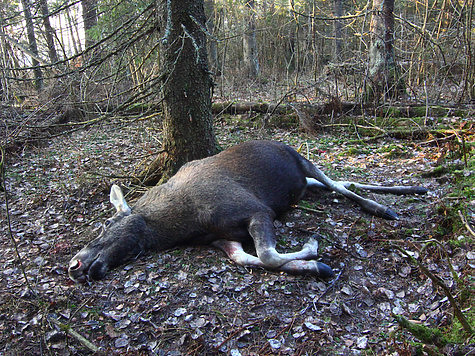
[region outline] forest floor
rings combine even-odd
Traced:
[[[78,355],[90,353],[93,346],[100,348],[99,354],[148,355],[396,355],[409,355],[419,349],[426,353],[467,354],[475,351],[471,342],[443,346],[425,345],[397,325],[393,314],[399,314],[419,324],[438,328],[446,334],[455,328],[453,312],[446,294],[397,248],[414,256],[445,283],[465,311],[474,314],[462,300],[475,266],[472,239],[462,224],[454,236],[444,203],[455,187],[449,174],[424,178],[423,173],[433,170],[441,156],[441,148],[435,145],[387,138],[372,142],[355,142],[344,132],[323,133],[316,137],[308,136],[297,128],[264,127],[239,123],[233,118],[217,121],[218,140],[223,148],[253,138],[278,140],[297,148],[304,143],[301,154],[306,155],[332,177],[379,184],[420,185],[430,189],[425,196],[366,195],[394,209],[401,216],[399,221],[387,221],[369,216],[353,203],[333,193],[308,193],[301,203],[275,224],[279,250],[286,251],[298,249],[311,236],[320,235],[321,259],[336,270],[337,278],[324,282],[311,276],[298,276],[241,267],[228,260],[222,252],[207,246],[185,247],[148,255],[110,272],[103,281],[82,285],[73,283],[68,277],[66,268],[71,257],[91,239],[97,235],[103,221],[113,214],[107,194],[113,181],[125,187],[132,202],[140,195],[140,190],[130,184],[130,178],[160,150],[159,124],[147,121],[120,124],[104,123],[12,152],[6,164],[6,191],[8,196],[10,225],[1,223],[0,258],[0,355]],[[1,201],[2,222],[7,220],[5,200]],[[21,264],[11,239],[11,234],[16,242]],[[427,245],[430,239],[436,239],[441,245]],[[473,219],[474,201],[468,220]],[[25,283],[22,267],[30,286]]]

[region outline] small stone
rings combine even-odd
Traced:
[[[399,276],[403,277],[407,277],[411,272],[411,267],[407,266],[402,266],[404,267],[401,267],[399,274],[398,272]]]
[[[399,306],[397,306],[393,308],[392,311],[393,314],[399,315],[403,314],[404,310]]]
[[[198,328],[205,326],[208,322],[207,320],[201,317],[197,319],[190,322],[190,326],[195,329]]]
[[[357,348],[362,349],[366,349],[368,341],[367,337],[364,336],[357,339]]]
[[[186,308],[179,308],[175,310],[174,315],[174,316],[179,317],[187,313],[187,312]]]
[[[127,337],[122,337],[115,340],[114,344],[116,348],[121,348],[126,347],[129,343],[129,341]]]
[[[303,324],[309,329],[313,331],[321,331],[322,329],[321,327],[312,323],[307,321]]]
[[[279,340],[275,339],[269,339],[268,341],[270,346],[271,346],[272,349],[276,350],[280,348],[281,346],[281,342]]]
[[[350,339],[346,339],[344,342],[347,347],[349,347],[353,346],[354,342],[354,341]]]
[[[368,254],[360,244],[355,244],[355,246],[354,244],[356,251],[362,258],[366,258],[368,255]]]
[[[341,292],[349,296],[351,296],[353,293],[351,289],[347,286],[344,286],[341,290]]]

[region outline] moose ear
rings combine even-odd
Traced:
[[[119,186],[118,186],[114,184],[111,188],[110,197],[110,201],[113,205],[116,208],[117,212],[123,212],[129,214],[131,213],[131,210],[127,203]]]

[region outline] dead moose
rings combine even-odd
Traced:
[[[152,188],[138,200],[133,208],[129,208],[119,187],[113,184],[109,198],[117,211],[114,216],[106,221],[101,234],[72,258],[69,265],[69,276],[76,282],[102,279],[109,270],[149,250],[164,250],[187,243],[200,244],[211,244],[225,251],[229,258],[238,264],[246,266],[256,266],[298,274],[310,273],[323,278],[331,277],[334,273],[328,265],[316,261],[318,245],[314,238],[307,242],[301,251],[290,253],[277,253],[274,226],[274,219],[286,211],[301,198],[307,187],[324,188],[338,192],[357,203],[370,214],[387,219],[398,219],[397,215],[390,209],[372,200],[364,198],[347,189],[351,186],[379,193],[408,194],[423,194],[427,192],[426,188],[400,186],[386,187],[331,180],[321,171],[291,148],[281,143],[269,141],[249,141],[230,148],[214,156],[187,163],[165,184]],[[242,243],[252,237],[258,257],[243,252]]]

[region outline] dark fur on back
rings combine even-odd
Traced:
[[[155,244],[154,249],[164,249],[180,243],[191,242],[203,243],[220,238],[241,240],[249,237],[246,226],[249,218],[255,211],[268,210],[277,216],[289,209],[290,205],[298,201],[305,189],[306,184],[305,177],[300,168],[300,162],[303,158],[294,151],[283,144],[269,141],[250,141],[226,150],[212,157],[187,163],[165,184],[153,188],[140,198],[133,209],[133,213],[142,215],[152,229],[160,233],[161,238],[154,240]]]

